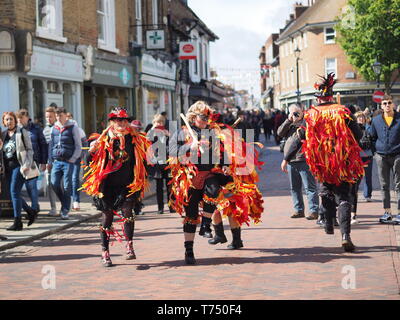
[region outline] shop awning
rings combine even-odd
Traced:
[[[141,81],[143,86],[145,86],[160,89],[172,91],[175,91],[176,87],[176,84],[174,80],[167,79],[154,76],[146,74],[142,74],[141,77]]]
[[[196,97],[196,99],[207,100],[205,101],[216,102],[223,102],[223,97],[215,93],[210,91],[208,88],[200,86],[191,86],[189,90],[189,96],[192,98]]]

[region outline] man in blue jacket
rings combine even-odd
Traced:
[[[51,183],[53,188],[61,202],[61,218],[65,220],[69,218],[68,214],[71,206],[72,182],[72,177],[74,164],[81,155],[82,147],[81,139],[79,130],[75,123],[67,119],[67,113],[65,108],[58,108],[56,111],[56,117],[57,121],[52,129],[49,147],[49,158],[48,163],[51,170]],[[61,186],[61,180],[63,177],[63,189]]]
[[[389,95],[384,95],[381,102],[381,106],[383,113],[373,118],[370,130],[370,133],[376,149],[376,159],[383,199],[384,215],[378,220],[382,223],[392,222],[396,224],[400,224],[400,114],[395,111],[392,97]],[[391,209],[390,194],[390,178],[392,169],[394,174],[394,181],[397,198],[397,209],[396,216],[393,220]]]
[[[41,171],[45,170],[48,157],[48,150],[46,141],[43,132],[42,128],[38,125],[34,124],[31,120],[29,116],[28,110],[24,109],[20,109],[16,114],[19,125],[25,128],[29,132],[34,153],[34,160]],[[29,206],[23,198],[22,200],[22,207],[28,214],[36,216],[40,210],[38,198],[38,192],[37,185],[38,177],[25,181],[25,185],[29,196],[31,200],[32,206]]]

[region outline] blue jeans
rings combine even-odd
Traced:
[[[302,190],[302,186],[304,186],[308,200],[309,209],[311,213],[318,213],[319,207],[319,200],[317,187],[315,179],[311,173],[308,166],[306,162],[290,162],[288,165],[288,169],[291,191],[293,203],[295,211],[300,213],[304,213],[304,204]]]
[[[31,198],[32,209],[36,211],[40,210],[39,206],[38,197],[38,192],[37,185],[38,177],[33,179],[27,180],[26,179],[25,184],[30,200]],[[21,197],[22,203],[22,207],[25,211],[29,210],[29,206],[26,201],[22,198]]]
[[[72,183],[73,164],[65,161],[59,161],[57,160],[53,162],[51,174],[51,184],[57,196],[61,202],[61,208],[62,212],[69,212],[71,205]],[[63,179],[63,188],[61,185],[61,179]]]
[[[364,198],[371,198],[372,194],[372,180],[373,162],[373,158],[372,156],[370,157],[363,157],[362,160],[364,162],[368,161],[368,166],[363,169],[365,169],[365,173],[363,185],[363,190]]]
[[[77,190],[81,187],[80,184],[80,172],[81,166],[80,162],[77,164],[73,164],[72,184],[72,197],[74,202],[80,202],[80,191]]]
[[[20,166],[18,166],[18,167],[12,170],[10,174],[10,189],[11,199],[13,204],[14,218],[20,217],[21,215],[22,205],[21,196],[21,192],[23,185],[26,181],[20,172]]]

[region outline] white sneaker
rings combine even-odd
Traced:
[[[63,220],[67,220],[69,219],[69,215],[68,212],[61,211],[60,213],[62,221]]]
[[[80,210],[80,206],[79,202],[73,202],[73,210],[79,211]]]
[[[372,202],[372,199],[370,198],[365,198],[366,202]]]
[[[353,217],[351,220],[351,225],[358,224],[359,223],[356,217]]]
[[[58,215],[55,209],[53,209],[55,210],[51,209],[48,214],[48,215],[53,217],[58,216]]]

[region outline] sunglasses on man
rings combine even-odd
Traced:
[[[382,103],[383,106],[387,105],[391,105],[392,103],[392,101],[388,101],[386,102],[387,101],[383,102]]]

